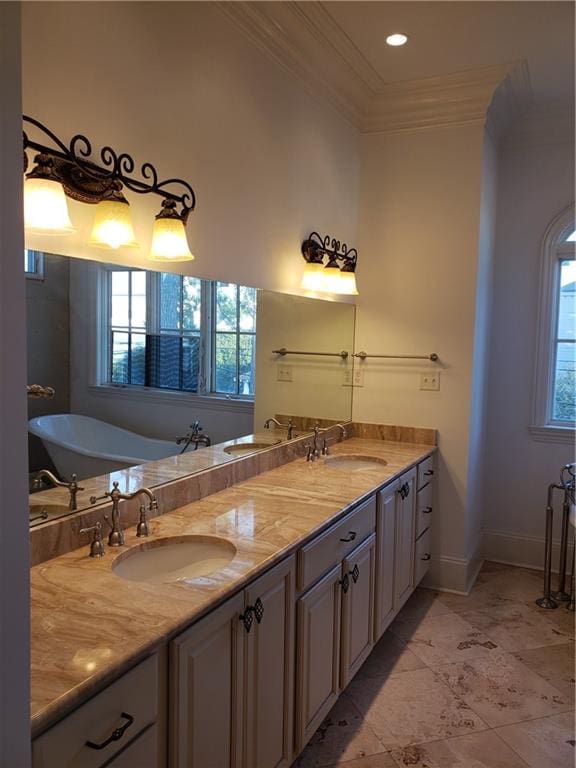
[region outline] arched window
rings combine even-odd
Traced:
[[[573,440],[576,421],[576,231],[574,215],[574,206],[570,206],[551,223],[544,237],[542,245],[538,342],[536,366],[533,434],[537,437],[556,440]]]

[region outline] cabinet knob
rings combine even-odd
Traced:
[[[357,564],[355,564],[353,569],[350,573],[355,584],[358,580],[359,576],[359,569]]]
[[[253,609],[254,615],[258,624],[260,624],[262,620],[264,613],[264,606],[260,598],[256,599]]]
[[[424,508],[423,507],[422,512],[424,514],[430,514],[432,511],[432,507],[429,506]]]
[[[348,536],[340,538],[340,541],[346,543],[354,541],[357,535],[355,531],[349,531]]]
[[[125,732],[134,722],[134,718],[130,715],[122,711],[121,717],[127,721],[124,724],[118,728],[114,729],[109,737],[104,741],[100,743],[96,743],[91,741],[86,741],[84,745],[96,750],[102,750],[111,743],[120,740]]]
[[[338,582],[341,584],[343,592],[347,593],[348,590],[350,585],[348,574],[347,572],[342,579]]]
[[[428,553],[425,554],[425,555],[421,557],[422,562],[423,561],[427,561],[431,559],[431,555]]]
[[[239,620],[243,623],[246,633],[249,634],[254,619],[253,616],[253,609],[250,605],[245,609],[244,613],[239,616]]]

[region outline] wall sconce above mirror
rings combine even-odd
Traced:
[[[347,245],[327,235],[323,238],[314,230],[302,244],[301,250],[306,263],[302,280],[301,287],[308,290],[343,295],[358,295],[355,276],[358,254],[355,248],[348,249]],[[329,260],[324,265],[324,256]]]
[[[66,197],[83,203],[95,205],[95,215],[89,244],[116,250],[121,247],[138,248],[132,223],[129,202],[124,194],[124,189],[140,194],[156,194],[162,198],[162,204],[153,226],[152,241],[149,258],[154,261],[177,262],[194,260],[188,245],[185,228],[190,213],[195,207],[196,198],[192,187],[184,180],[175,178],[159,181],[155,167],[148,161],[141,166],[141,179],[132,176],[136,164],[129,153],[117,153],[109,146],[102,147],[99,165],[92,160],[92,147],[89,139],[80,134],[75,135],[67,147],[56,135],[37,120],[23,115],[24,124],[43,137],[43,141],[49,140],[49,145],[31,138],[25,130],[23,134],[24,156],[24,172],[28,170],[29,159],[26,150],[36,150],[33,167],[26,175],[24,186],[24,214],[26,231],[34,233],[59,235],[75,232],[68,210]]]

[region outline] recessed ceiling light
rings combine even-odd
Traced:
[[[389,45],[394,47],[401,46],[407,43],[408,39],[407,35],[400,33],[396,33],[389,35],[386,39],[386,43]]]

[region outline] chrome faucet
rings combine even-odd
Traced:
[[[318,445],[318,441],[320,434],[328,430],[325,429],[321,429],[317,421],[313,429],[313,443],[306,446],[308,450],[307,457],[307,461],[316,461],[320,455],[320,450]],[[326,455],[328,452],[328,448],[326,440],[324,438],[322,449],[322,455]]]
[[[42,480],[46,480],[55,487],[63,487],[68,489],[70,495],[69,504],[69,511],[77,511],[77,492],[84,490],[84,487],[79,486],[77,482],[77,475],[72,473],[70,482],[60,481],[53,473],[48,470],[40,470],[36,475],[31,487],[32,490],[41,490],[42,486]]]
[[[190,425],[190,431],[187,435],[178,437],[176,439],[176,444],[180,446],[183,442],[185,444],[180,453],[183,454],[191,444],[194,444],[194,450],[197,450],[199,444],[204,444],[206,448],[211,446],[211,439],[206,435],[202,433],[203,429],[197,419],[193,424]]]
[[[95,504],[99,500],[106,498],[110,498],[112,502],[111,522],[106,514],[104,518],[110,527],[110,531],[107,544],[111,547],[116,547],[123,546],[125,542],[124,538],[124,534],[120,526],[120,517],[119,502],[122,500],[130,500],[141,495],[147,495],[149,502],[148,510],[143,503],[140,507],[140,518],[137,528],[137,536],[148,536],[149,532],[148,523],[146,517],[146,512],[158,509],[158,503],[152,492],[147,488],[141,488],[132,493],[123,494],[119,490],[119,483],[114,480],[112,490],[104,493],[101,497],[92,496],[90,499],[91,504]]]
[[[287,439],[290,440],[293,438],[294,429],[293,422],[290,417],[287,424],[283,424],[275,418],[268,418],[264,424],[264,429],[270,429],[270,426],[272,423],[279,427],[288,430]]]
[[[341,424],[340,423],[333,425],[333,428],[336,428],[340,430],[341,434],[341,439],[344,440],[347,438],[347,431],[345,427]]]

